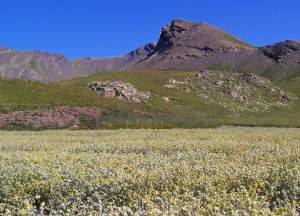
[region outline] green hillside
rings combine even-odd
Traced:
[[[15,110],[43,107],[43,105],[49,104],[58,106],[62,104],[73,106],[97,106],[109,110],[109,115],[114,115],[114,119],[121,119],[125,120],[131,118],[166,120],[197,122],[208,122],[212,125],[226,124],[233,125],[244,125],[293,126],[300,126],[299,118],[300,114],[300,99],[295,99],[285,102],[285,99],[278,99],[277,93],[270,94],[263,88],[257,88],[251,84],[246,84],[239,74],[222,73],[222,78],[217,77],[220,72],[216,71],[212,71],[207,74],[202,74],[200,78],[195,76],[200,72],[194,71],[137,71],[133,72],[104,72],[88,76],[48,83],[31,82],[27,80],[0,78],[0,101],[1,113],[6,113]],[[149,99],[141,99],[141,103],[136,103],[118,99],[100,96],[94,91],[82,86],[92,81],[106,81],[120,81],[134,85],[139,90],[145,92],[149,92],[151,95]],[[299,77],[293,77],[289,79],[282,80],[277,83],[281,89],[291,95],[295,95],[299,96],[296,82],[299,82]],[[241,88],[238,86],[249,86],[243,90],[246,92],[249,91],[246,102],[238,98],[232,98],[232,94],[241,94],[238,90],[232,93],[228,92],[228,86],[232,86],[236,89]],[[170,78],[180,82],[173,88],[168,88],[164,87]],[[232,77],[234,81],[225,81],[217,87],[216,80],[223,80],[227,77]],[[278,92],[277,87],[270,83],[270,89],[274,89]],[[282,107],[274,105],[275,101],[279,104],[283,104]],[[202,91],[199,86],[207,88]],[[191,81],[189,82],[185,81],[188,77]],[[196,86],[197,81],[202,83]],[[167,97],[169,102],[162,98]],[[201,91],[207,92],[203,95]],[[185,89],[190,89],[186,93]],[[192,127],[192,123],[188,126]]]

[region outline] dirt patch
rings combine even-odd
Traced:
[[[65,127],[76,128],[81,126],[82,122],[80,119],[86,121],[96,119],[101,113],[104,109],[93,107],[79,107],[59,106],[61,107],[56,107],[54,111],[51,109],[36,109],[25,111],[15,111],[5,114],[0,114],[0,126],[4,127],[8,125],[15,126],[21,125],[28,126],[35,128],[46,127]]]

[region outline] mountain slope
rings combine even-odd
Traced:
[[[109,71],[124,70],[147,56],[154,48],[157,42],[152,42],[133,51],[126,55],[106,58],[91,58],[87,57],[69,60],[64,55],[55,53],[46,53],[38,51],[18,51],[11,49],[0,47],[0,76],[14,78],[23,78],[31,80],[46,81],[53,81],[63,79],[68,79],[77,76],[87,75],[102,71]]]
[[[199,72],[185,71],[132,71],[104,72],[57,82],[43,83],[17,79],[0,78],[0,113],[6,113],[16,110],[32,110],[38,108],[53,109],[54,104],[58,107],[63,105],[78,106],[98,106],[108,111],[99,121],[111,122],[124,121],[142,122],[143,126],[145,122],[158,121],[202,122],[212,121],[217,124],[267,125],[288,126],[300,126],[299,118],[300,112],[300,100],[283,88],[279,88],[267,79],[251,74],[226,73],[214,70],[204,70]],[[108,94],[104,97],[100,90],[109,90],[108,82],[121,84],[116,89],[122,94]],[[32,119],[39,115],[34,112],[27,113]],[[137,94],[129,96],[133,91],[127,91],[134,88]],[[97,83],[91,90],[89,83]],[[142,97],[141,92],[146,93],[148,97]],[[125,84],[131,88],[123,89]],[[131,97],[137,97],[139,101],[134,99]],[[25,114],[20,111],[20,115]]]
[[[250,73],[254,73],[258,75],[266,77],[274,81],[292,74],[300,69],[300,42],[289,40],[261,47],[255,47],[240,39],[218,28],[203,22],[191,22],[178,19],[174,19],[171,23],[164,26],[161,31],[159,40],[155,49],[149,56],[142,61],[129,68],[133,70],[161,70],[166,69],[171,70],[198,69],[196,70],[209,69],[216,69],[229,72]]]
[[[292,74],[296,72],[300,69],[300,41],[287,40],[273,44],[260,47],[254,52],[240,61],[238,65],[236,66],[235,71],[242,72],[250,72],[255,73],[258,75],[266,77],[272,80],[272,81],[276,81]]]
[[[147,69],[155,70],[168,69],[184,69],[188,68],[203,69],[213,66],[215,64],[223,63],[230,64],[237,64],[242,58],[247,56],[256,51],[257,48],[224,31],[209,24],[202,22],[196,23],[178,19],[172,20],[171,25],[167,25],[162,28],[159,40],[155,49],[151,56],[130,68],[134,70]]]

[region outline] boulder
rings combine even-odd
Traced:
[[[97,92],[99,95],[107,97],[115,97],[121,99],[125,99],[129,101],[136,102],[140,102],[139,98],[143,98],[147,99],[151,96],[149,92],[144,92],[138,91],[136,87],[133,85],[129,83],[125,83],[121,81],[113,81],[115,82],[107,81],[103,81],[101,82],[97,81],[93,81],[91,82],[84,85],[84,86],[89,88]]]
[[[223,81],[219,80],[214,83],[216,84],[214,85],[219,86],[223,84]]]
[[[236,80],[232,77],[228,77],[230,78],[225,79],[225,81],[228,81],[231,82]]]
[[[165,87],[169,89],[175,87],[173,84],[165,84],[167,85],[162,85]]]
[[[137,97],[133,97],[131,98],[132,102],[136,102],[137,103],[141,102],[140,99],[136,98]]]
[[[162,99],[168,102],[169,102],[169,98],[165,96],[163,97],[162,98]]]
[[[272,83],[266,78],[260,77],[252,73],[246,73],[241,76],[243,80],[244,79],[247,82],[254,85],[259,88],[264,87],[264,84],[268,84]]]
[[[209,97],[207,95],[201,94],[197,94],[196,97],[198,97],[202,99],[207,99]]]

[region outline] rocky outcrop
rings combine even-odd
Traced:
[[[260,77],[252,73],[247,73],[242,75],[241,74],[241,78],[245,80],[247,82],[260,88],[266,86],[266,84],[270,84],[271,83],[270,80],[266,79],[267,78]]]
[[[263,54],[272,59],[276,62],[280,62],[281,61],[289,55],[295,52],[300,50],[300,43],[299,41],[287,40],[288,41],[283,41],[275,44],[264,46],[260,48],[261,52],[263,52]]]
[[[127,100],[131,102],[140,102],[140,99],[149,99],[150,95],[150,93],[148,92],[144,92],[138,91],[136,87],[133,85],[129,83],[125,83],[121,81],[113,81],[115,82],[108,81],[103,81],[101,82],[97,81],[93,81],[91,82],[84,85],[84,86],[89,88],[95,91],[100,95],[106,97],[114,97],[123,100]]]
[[[188,94],[193,94],[198,98],[206,101],[210,103],[216,103],[231,111],[235,112],[237,114],[244,111],[257,112],[263,112],[277,107],[282,108],[288,107],[295,98],[284,92],[269,80],[251,73],[243,74],[243,75],[231,73],[220,73],[219,71],[203,70],[196,73],[194,77],[189,77],[183,78],[184,82],[178,81],[174,79],[168,79],[167,84],[163,87],[170,88],[174,88],[183,93]],[[172,103],[172,99],[170,99],[169,103]]]

